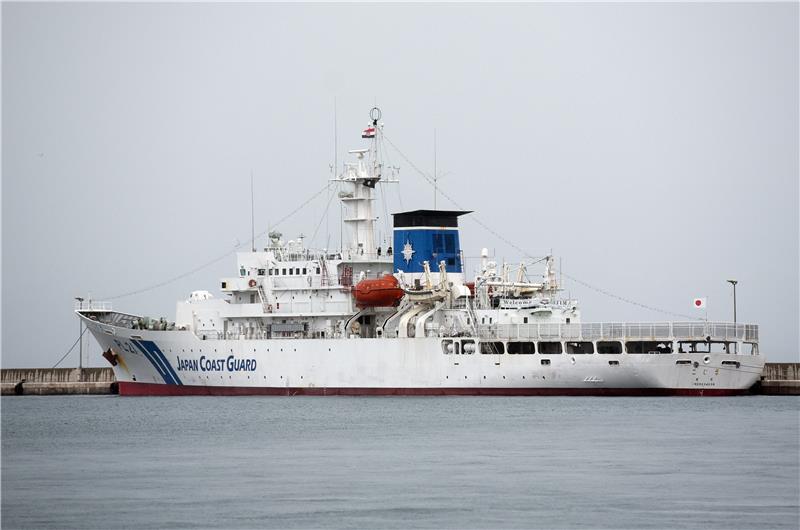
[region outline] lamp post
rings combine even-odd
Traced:
[[[737,322],[736,298],[736,286],[738,282],[739,281],[734,279],[730,279],[726,281],[731,284],[733,287],[733,306],[734,324],[738,323]]]
[[[82,347],[83,343],[82,338],[83,329],[82,328],[82,320],[79,315],[79,367],[78,365],[79,371],[79,376],[82,381]],[[79,307],[82,308],[82,304],[84,300],[82,297],[75,297],[75,300],[80,303]]]

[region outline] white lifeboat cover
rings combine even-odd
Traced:
[[[188,301],[189,303],[212,299],[213,295],[209,291],[203,290],[192,291]]]

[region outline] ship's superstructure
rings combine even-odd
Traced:
[[[397,181],[383,178],[379,149],[382,129],[379,110],[373,108],[370,125],[362,135],[370,139],[370,148],[349,151],[354,158],[335,179],[348,235],[338,251],[308,249],[302,236],[286,241],[278,231],[269,232],[269,245],[258,251],[237,253],[237,274],[220,280],[218,298],[208,291],[196,291],[178,304],[174,323],[115,312],[107,304],[80,302],[76,309],[113,365],[122,395],[213,394],[473,394],[502,395],[575,394],[685,394],[716,395],[746,392],[759,377],[765,363],[758,350],[758,326],[698,321],[679,323],[582,323],[577,301],[563,295],[552,255],[533,263],[496,263],[483,248],[477,272],[468,278],[460,245],[459,220],[467,211],[419,210],[394,213],[391,242],[375,242],[374,189]],[[532,280],[532,267],[542,268],[540,277]]]

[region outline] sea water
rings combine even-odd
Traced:
[[[798,528],[800,496],[800,397],[674,398],[579,398],[375,397],[129,398],[113,396],[2,397],[2,528],[727,528]]]

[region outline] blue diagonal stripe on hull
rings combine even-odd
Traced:
[[[164,380],[165,384],[175,384],[175,382],[170,374],[161,365],[153,356],[153,354],[146,349],[140,342],[136,340],[131,340],[134,344],[145,356],[154,367],[159,374]]]
[[[142,340],[141,342],[144,347],[150,351],[156,358],[160,360],[162,364],[170,374],[172,378],[175,383],[181,385],[182,383],[180,379],[170,363],[169,362],[164,354],[153,341]]]

